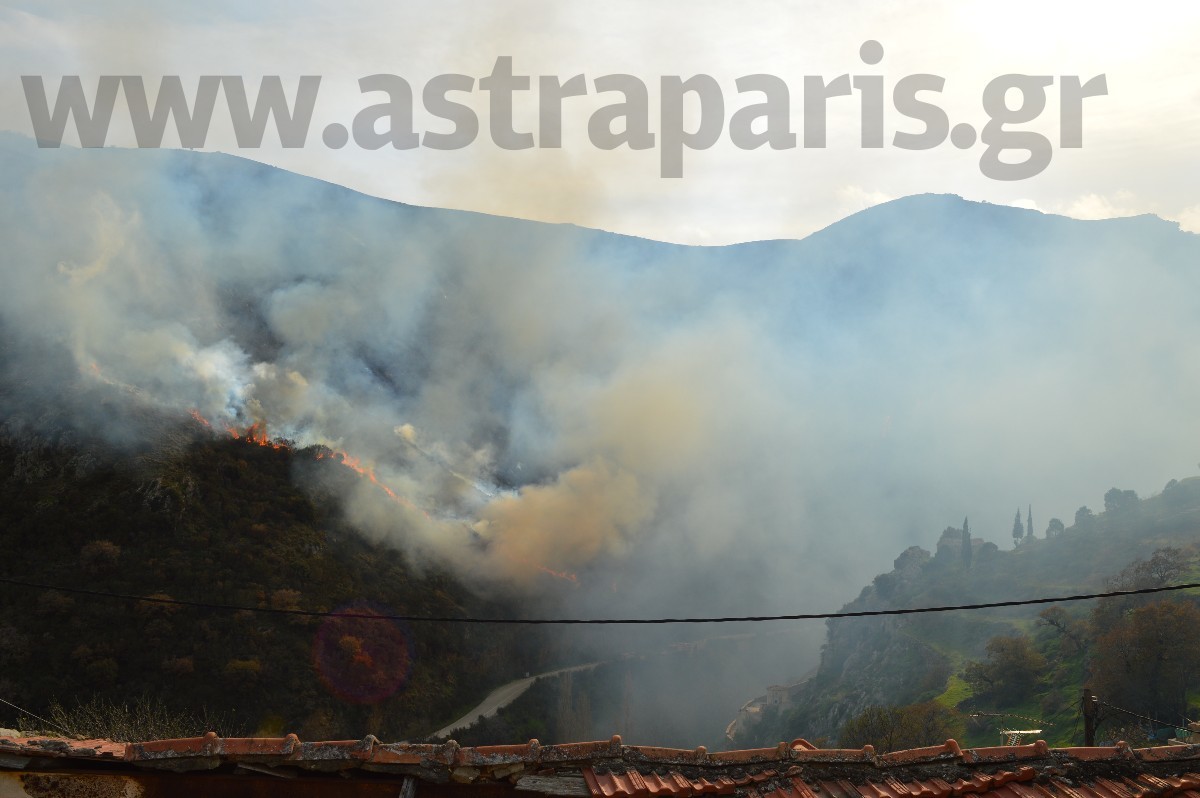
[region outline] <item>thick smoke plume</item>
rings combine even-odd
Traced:
[[[575,228],[396,205],[227,156],[175,152],[39,151],[22,138],[1,141],[4,291],[0,293],[9,417],[51,407],[120,443],[137,443],[138,428],[64,397],[95,390],[186,423],[194,412],[216,430],[263,424],[271,435],[346,452],[364,473],[346,507],[368,533],[477,577],[529,589],[571,578],[575,611],[702,614],[833,609],[910,543],[931,544],[939,529],[969,514],[977,532],[1001,541],[1013,506],[1032,503],[1039,518],[1065,518],[1114,483],[1146,493],[1195,466],[1200,385],[1188,342],[1196,336],[1197,238],[1153,218],[1084,223],[946,197],[912,198],[873,209],[802,241],[691,249]]]

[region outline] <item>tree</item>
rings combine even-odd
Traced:
[[[964,518],[964,523],[962,533],[962,561],[965,569],[970,569],[972,562],[972,557],[973,553],[972,546],[972,542],[967,518]]]
[[[1024,535],[1024,527],[1018,507],[1014,522],[1012,535],[1014,539],[1014,547],[1020,543]]]
[[[1102,699],[1114,705],[1166,720],[1174,720],[1187,711],[1186,694],[1192,680],[1196,662],[1200,660],[1200,611],[1194,604],[1180,601],[1159,601],[1136,609],[1119,619],[1097,638],[1094,650],[1092,687]]]
[[[1105,512],[1109,513],[1117,514],[1137,508],[1139,500],[1135,491],[1129,490],[1121,490],[1115,487],[1105,493],[1104,499],[1105,503]]]
[[[1092,527],[1095,517],[1093,512],[1086,506],[1082,506],[1075,512],[1074,525],[1077,529],[1086,530]]]
[[[1136,560],[1128,565],[1119,573],[1105,582],[1110,590],[1131,590],[1161,587],[1178,578],[1185,570],[1184,554],[1180,549],[1173,547],[1165,547],[1156,550],[1148,561]]]
[[[1057,518],[1052,518],[1050,521],[1046,530],[1046,537],[1049,538],[1062,534],[1065,530],[1065,526],[1061,520]]]
[[[1173,547],[1165,547],[1155,551],[1149,560],[1142,566],[1147,579],[1151,581],[1154,586],[1163,586],[1175,580],[1184,572],[1183,553],[1180,549]]]
[[[1027,509],[1026,530],[1026,535],[1029,539],[1033,539],[1034,535],[1032,522],[1031,505],[1029,505]]]
[[[956,527],[949,526],[944,529],[938,541],[935,555],[935,559],[944,565],[956,559],[961,559],[961,549],[962,531]]]
[[[1084,634],[1081,623],[1071,618],[1065,610],[1057,606],[1052,606],[1039,613],[1039,625],[1047,626],[1057,631],[1061,639],[1062,652],[1068,655],[1082,650],[1085,646]]]
[[[870,706],[842,726],[838,736],[838,744],[843,747],[859,747],[870,744],[879,752],[892,751],[931,745],[955,736],[960,729],[961,719],[958,713],[933,701],[903,706]]]
[[[1165,547],[1155,551],[1148,561],[1135,560],[1114,576],[1106,580],[1106,589],[1113,591],[1151,589],[1164,586],[1176,580],[1185,570],[1184,554],[1179,548]],[[1101,599],[1093,608],[1091,622],[1093,627],[1099,631],[1107,630],[1131,612],[1134,608],[1144,606],[1152,601],[1151,597],[1134,595]]]
[[[1023,635],[995,636],[986,645],[987,658],[984,662],[973,661],[966,664],[962,677],[977,694],[990,696],[1001,702],[1018,701],[1027,697],[1035,688],[1046,665],[1045,659],[1033,646],[1029,638]]]

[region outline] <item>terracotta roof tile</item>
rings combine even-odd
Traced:
[[[963,757],[973,762],[1012,762],[1026,759],[1043,758],[1047,756],[1050,750],[1045,741],[1039,740],[1032,744],[1026,745],[987,747],[968,749],[963,753]]]
[[[544,763],[579,761],[589,761],[608,758],[616,758],[620,756],[622,749],[621,737],[616,734],[610,741],[569,743],[541,747],[540,761]]]
[[[706,756],[707,761],[713,763],[736,764],[778,760],[778,748],[763,748],[761,749],[746,749],[712,753]],[[679,749],[648,748],[644,753],[647,757],[668,761],[672,760],[671,754]]]
[[[1095,780],[1092,784],[1088,785],[1088,789],[1094,794],[1102,798],[1130,798],[1137,795],[1140,791],[1136,789],[1130,789],[1130,786],[1121,781],[1101,778]]]
[[[433,760],[441,747],[437,745],[398,743],[386,744],[382,743],[373,747],[367,761],[372,764],[379,765],[418,765],[424,762]]]
[[[383,743],[372,736],[359,740],[305,742],[292,735],[270,738],[222,738],[212,733],[201,737],[122,744],[104,740],[68,740],[52,738],[0,738],[0,752],[40,763],[37,768],[83,766],[101,761],[132,774],[147,767],[164,773],[194,771],[200,779],[205,771],[270,773],[277,767],[292,775],[325,770],[353,777],[358,770],[369,770],[371,778],[412,777],[440,783],[508,785],[525,776],[566,775],[595,798],[688,798],[735,795],[739,798],[1084,798],[1200,798],[1200,745],[1183,745],[1134,751],[1124,744],[1108,747],[1051,749],[1044,743],[964,749],[951,739],[941,745],[877,755],[873,749],[816,749],[803,739],[768,748],[724,752],[623,745],[621,739],[542,746],[536,739],[523,744],[463,748],[453,741],[442,744]]]
[[[282,738],[221,738],[211,732],[203,737],[131,743],[125,746],[124,758],[128,761],[144,761],[196,757],[221,757],[226,758],[267,757],[271,758],[291,756],[300,745],[297,735],[292,734]]]
[[[930,761],[949,757],[958,759],[962,757],[962,752],[956,741],[950,740],[941,745],[907,750],[882,754],[879,758],[881,764],[890,765],[909,764],[921,761]]]
[[[816,783],[822,788],[822,794],[839,798],[861,798],[861,794],[854,783],[846,779],[839,779],[829,781],[821,780]]]
[[[462,749],[464,761],[477,759],[485,762],[538,761],[538,753],[541,747],[537,740],[530,740],[529,743],[521,745],[496,745]]]
[[[1142,761],[1170,761],[1196,759],[1200,759],[1200,745],[1192,744],[1165,746],[1141,749],[1134,749],[1133,754]]]
[[[124,755],[125,745],[107,740],[69,740],[61,738],[44,738],[40,737],[22,738],[14,738],[0,737],[0,752],[49,757],[88,758],[103,759],[119,759]]]
[[[1082,761],[1093,761],[1112,760],[1126,758],[1130,750],[1124,743],[1120,743],[1116,746],[1082,747],[1072,747],[1061,749],[1055,749],[1056,753],[1067,758]]]
[[[791,788],[794,794],[800,798],[817,798],[810,786],[801,777],[797,776],[790,779]]]

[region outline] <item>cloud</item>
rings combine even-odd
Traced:
[[[1179,222],[1183,230],[1195,233],[1200,233],[1200,205],[1195,205],[1181,210],[1176,218]]]
[[[1149,212],[1138,202],[1138,198],[1131,192],[1122,190],[1110,195],[1102,195],[1094,193],[1085,194],[1068,203],[1062,211],[1064,215],[1079,219],[1089,220],[1115,218],[1136,215]]]
[[[872,191],[856,185],[848,185],[839,189],[837,194],[846,215],[892,200],[894,197],[879,191]]]

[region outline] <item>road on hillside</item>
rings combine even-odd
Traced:
[[[549,677],[594,668],[602,662],[594,662],[585,664],[561,668],[512,681],[493,690],[481,703],[458,719],[430,735],[437,738],[448,737],[452,732],[472,726],[481,716],[485,718],[494,716],[500,708],[507,706],[528,690],[538,678]]]
[[[467,728],[477,722],[480,716],[486,718],[494,716],[498,710],[510,704],[527,691],[538,678],[554,676],[594,668],[608,661],[598,661],[585,664],[556,669],[509,682],[493,690],[481,703],[461,717],[429,736],[436,738],[449,737],[452,732]],[[702,644],[714,640],[748,639],[768,635],[784,634],[789,632],[784,631],[725,634],[707,637],[684,645]],[[675,649],[680,643],[655,652],[651,655],[660,655]]]

